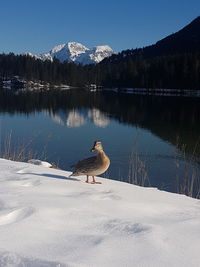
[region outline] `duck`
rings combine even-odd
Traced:
[[[103,148],[101,141],[95,141],[93,146],[91,150],[89,151],[93,152],[97,152],[97,155],[92,157],[87,158],[79,161],[75,164],[71,166],[74,170],[70,177],[73,176],[77,176],[86,175],[86,183],[89,183],[89,176],[92,176],[93,179],[91,183],[94,184],[101,184],[101,182],[97,182],[95,178],[95,176],[103,174],[109,167],[110,165],[110,160],[109,158],[104,151]]]

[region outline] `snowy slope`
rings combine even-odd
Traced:
[[[56,58],[60,61],[63,62],[65,61],[72,62],[76,61],[76,58],[81,54],[85,53],[88,49],[88,48],[79,43],[73,42],[68,42],[68,43],[63,45],[54,47],[50,52],[50,54],[52,58]]]
[[[104,45],[106,46],[97,46],[93,48],[89,49],[84,53],[79,55],[77,58],[76,62],[82,64],[86,65],[87,64],[99,63],[101,61],[105,58],[110,56],[114,53],[110,46]]]
[[[68,43],[56,46],[48,53],[37,55],[35,55],[35,57],[43,60],[51,60],[52,62],[53,58],[55,58],[62,62],[66,61],[71,62],[73,62],[84,65],[89,64],[99,63],[101,61],[106,57],[110,56],[114,53],[112,49],[108,46],[107,45],[103,46],[97,46],[90,49],[79,43],[75,42],[68,42]],[[32,56],[31,52],[26,54],[31,54]]]
[[[26,163],[18,163],[0,159],[0,256],[0,267],[10,266],[43,267],[64,266],[71,267],[78,266],[107,267],[138,266],[147,267],[164,266],[169,267],[185,266],[195,267],[199,266],[200,258],[199,250],[200,244],[200,201],[181,195],[169,193],[150,188],[144,188],[120,182],[97,178],[102,181],[101,185],[86,184],[83,177],[68,178],[68,172],[33,165]]]

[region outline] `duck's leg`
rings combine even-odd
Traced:
[[[86,175],[87,179],[86,177],[86,183],[89,183],[89,177],[90,176]]]
[[[95,176],[92,176],[93,180],[93,183],[96,183]]]
[[[95,184],[101,184],[101,182],[97,182],[95,179],[95,176],[92,176],[93,180],[92,183]]]

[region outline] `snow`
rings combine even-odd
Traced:
[[[111,47],[107,46],[109,45],[97,46],[92,48],[88,48],[85,46],[77,42],[69,42],[65,44],[58,45],[51,49],[51,51],[47,53],[38,55],[34,55],[37,59],[53,61],[53,57],[57,59],[61,62],[67,61],[68,62],[73,62],[84,65],[89,64],[99,63],[101,61],[105,58],[112,55],[114,52]],[[25,54],[29,54],[34,57],[30,52]]]
[[[31,159],[27,161],[29,162],[28,163],[32,164],[37,165],[43,166],[48,168],[52,167],[52,164],[49,163],[45,161],[43,161],[36,159]]]
[[[109,46],[105,45],[103,46],[97,46],[93,48],[89,49],[89,50],[82,54],[77,58],[77,62],[84,65],[89,64],[97,63],[101,62],[104,58],[111,56],[114,52],[113,51]]]
[[[44,61],[47,60],[53,61],[53,59],[50,53],[44,53],[46,54],[35,55],[36,59],[40,59]]]
[[[59,51],[65,47],[65,44],[60,44],[62,45],[58,45],[53,48],[50,52],[53,53],[55,53]]]
[[[154,188],[145,188],[124,183],[105,179],[99,177],[96,179],[102,181],[101,185],[84,183],[85,177],[77,177],[69,178],[70,172],[48,168],[27,163],[21,163],[0,159],[0,245],[0,267],[13,266],[37,267],[50,266],[84,267],[89,266],[96,267],[149,266],[147,267],[164,266],[169,267],[186,266],[195,267],[199,266],[200,258],[199,250],[200,242],[200,201],[181,195],[160,191]]]
[[[62,62],[66,61],[70,62],[74,62],[78,56],[88,50],[89,49],[79,43],[71,42],[69,42],[63,45],[59,45],[55,47],[50,51],[50,56],[53,58],[51,59],[55,58]]]

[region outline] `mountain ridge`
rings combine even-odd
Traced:
[[[57,59],[61,62],[72,62],[83,65],[91,64],[95,64],[100,62],[105,58],[110,56],[115,53],[114,52],[110,46],[106,45],[97,46],[90,48],[88,48],[80,43],[76,42],[66,42],[68,43],[58,45],[54,47],[47,53],[36,55],[29,53],[25,53],[28,55],[44,61],[47,60],[53,61],[53,59]]]
[[[145,58],[149,58],[158,56],[162,56],[193,52],[200,51],[200,16],[198,16],[188,24],[178,31],[169,35],[158,41],[154,44],[142,48],[130,49],[124,50],[117,54],[112,55],[110,58],[105,58],[102,63],[112,62],[116,63],[119,61],[125,61],[132,57],[138,56],[142,56]]]

